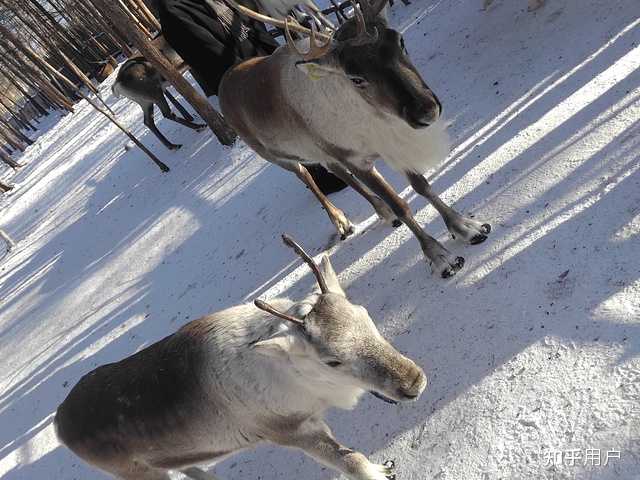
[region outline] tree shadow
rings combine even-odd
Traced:
[[[591,5],[595,12],[590,34],[598,40],[562,50],[562,62],[557,62],[553,22],[563,21],[565,35],[586,27],[570,2],[557,1],[558,8],[532,17],[517,16],[515,25],[501,24],[475,12],[461,11],[459,31],[445,30],[459,3],[442,4],[406,34],[410,44],[423,35],[432,42],[414,56],[431,70],[424,75],[456,116],[453,128],[459,148],[449,162],[432,177],[435,188],[497,220],[493,234],[483,246],[463,247],[448,240],[444,242],[453,252],[464,252],[468,265],[451,281],[429,278],[416,241],[404,229],[371,228],[344,243],[334,244],[333,228],[312,197],[292,175],[255,158],[245,146],[223,152],[207,137],[188,134],[183,160],[173,162],[171,176],[162,176],[135,151],[124,153],[106,139],[79,161],[29,207],[40,209],[27,224],[11,218],[28,243],[39,246],[33,256],[15,256],[0,278],[3,315],[0,348],[10,360],[0,400],[0,459],[19,454],[16,466],[4,474],[9,479],[99,477],[64,448],[30,452],[49,425],[47,420],[71,387],[86,371],[123,357],[172,332],[190,319],[276,290],[297,299],[313,287],[311,275],[281,280],[300,264],[278,239],[286,231],[315,253],[328,244],[353,301],[365,305],[382,330],[403,351],[426,367],[431,386],[419,403],[392,408],[367,397],[354,412],[333,412],[329,418],[338,438],[382,461],[380,450],[411,434],[410,449],[425,449],[423,427],[432,416],[534,344],[551,337],[582,345],[622,343],[625,350],[619,361],[637,357],[640,343],[636,325],[605,320],[593,314],[601,305],[639,277],[627,260],[634,255],[634,237],[616,236],[637,214],[637,210],[619,211],[619,205],[638,195],[636,124],[570,168],[565,166],[552,186],[538,189],[532,179],[570,157],[572,149],[599,128],[625,114],[627,92],[638,88],[638,73],[634,73],[502,163],[492,156],[634,48],[626,33],[600,55],[585,63],[606,37],[616,35],[632,20],[623,13],[635,12],[628,1],[617,16],[600,19],[601,11],[611,6]],[[222,478],[336,478],[336,474],[295,452],[267,447],[231,458],[217,468]],[[512,41],[514,55],[524,43],[543,52],[504,62],[483,51],[490,42]],[[340,192],[333,200],[353,218],[367,218],[372,211],[354,192]],[[444,226],[422,199],[407,195],[425,228],[444,236]],[[477,167],[488,168],[493,174],[463,193],[455,189],[457,180]],[[47,178],[47,168],[60,168],[51,161],[23,178],[34,189]],[[448,41],[460,42],[459,58],[429,57]],[[520,81],[500,96],[493,92],[494,75]],[[540,69],[519,71],[530,57],[543,58]],[[522,109],[514,116],[491,122],[516,102]],[[539,258],[553,258],[554,268],[540,270]],[[565,72],[582,65],[567,80],[553,84]],[[402,178],[385,170],[395,185],[405,187]],[[75,139],[68,151],[80,148],[84,139]],[[29,348],[22,365],[18,349]],[[464,97],[452,92],[468,84]],[[88,137],[96,131],[88,126],[80,132]],[[533,27],[542,31],[532,46]],[[417,3],[402,15],[425,8]],[[50,204],[64,211],[50,215]],[[66,183],[74,187],[65,193],[59,189]],[[459,79],[445,88],[449,76]],[[98,165],[88,156],[104,158]],[[549,18],[562,7],[566,13]],[[531,91],[542,94],[532,101]],[[66,148],[58,142],[51,150]]]

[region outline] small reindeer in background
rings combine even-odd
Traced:
[[[323,417],[328,408],[352,409],[366,391],[390,403],[415,401],[426,387],[427,380],[421,368],[400,353],[380,334],[365,308],[349,301],[327,256],[323,256],[319,265],[291,238],[283,235],[283,240],[308,264],[316,278],[320,291],[299,302],[281,299],[233,307],[188,323],[174,334],[121,361],[102,366],[84,376],[71,391],[57,411],[54,423],[59,440],[85,461],[123,480],[169,480],[168,470],[178,470],[195,480],[205,480],[214,478],[193,465],[221,460],[239,451],[266,442],[299,449],[325,465],[340,471],[353,480],[387,480],[395,478],[392,462],[373,464],[363,454],[341,445],[333,436]]]
[[[193,118],[177,99],[171,95],[167,89],[168,85],[166,81],[159,73],[152,64],[143,57],[139,56],[129,59],[121,66],[112,89],[114,95],[128,98],[139,104],[144,114],[144,123],[167,148],[172,150],[179,149],[181,145],[170,142],[157,128],[154,121],[154,105],[158,106],[164,117],[192,129],[199,131],[206,128],[205,124],[194,123]],[[182,118],[175,115],[168,104],[167,99],[181,112]]]

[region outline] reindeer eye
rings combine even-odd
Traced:
[[[359,88],[363,88],[367,86],[368,82],[362,77],[353,75],[349,77],[352,82],[355,86]]]
[[[332,368],[335,368],[343,364],[339,361],[329,361],[325,363]]]

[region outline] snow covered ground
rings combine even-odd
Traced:
[[[278,240],[286,231],[315,253],[328,249],[354,302],[365,305],[387,338],[425,368],[431,384],[418,403],[394,407],[368,397],[353,412],[333,412],[329,418],[339,439],[378,460],[396,459],[399,480],[422,479],[639,479],[640,473],[640,4],[637,0],[550,0],[538,13],[526,13],[526,0],[497,0],[488,12],[480,11],[481,0],[414,0],[410,7],[393,7],[390,21],[403,31],[413,60],[445,105],[455,146],[450,157],[430,178],[444,199],[494,225],[489,239],[480,246],[463,246],[447,238],[442,220],[396,174],[383,169],[416,211],[418,220],[468,262],[455,278],[445,281],[430,275],[414,238],[405,227],[395,230],[378,225],[369,206],[351,190],[333,197],[358,226],[356,235],[342,243],[312,195],[292,175],[260,160],[244,145],[222,149],[210,133],[197,133],[163,120],[158,124],[171,140],[185,144],[179,152],[168,152],[142,125],[138,106],[109,97],[120,116],[173,170],[164,175],[136,149],[124,152],[125,137],[83,102],[72,115],[44,120],[42,136],[20,159],[28,165],[11,178],[16,190],[0,198],[0,223],[19,244],[0,263],[0,477],[5,480],[105,479],[56,442],[52,427],[52,413],[81,376],[98,365],[120,359],[170,333],[192,318],[259,296],[288,295],[298,299],[313,286],[311,276]],[[267,447],[234,457],[214,469],[222,479],[331,479],[339,476],[296,451]]]

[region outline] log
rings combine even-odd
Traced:
[[[178,73],[162,53],[149,41],[147,37],[130,22],[128,16],[120,9],[116,3],[109,0],[93,0],[96,7],[113,20],[114,24],[121,28],[123,33],[139,50],[144,57],[151,62],[161,75],[173,85],[176,89],[194,108],[211,129],[222,145],[232,145],[237,137],[236,133],[227,124],[222,117],[209,103],[207,99],[198,93],[182,75]]]

